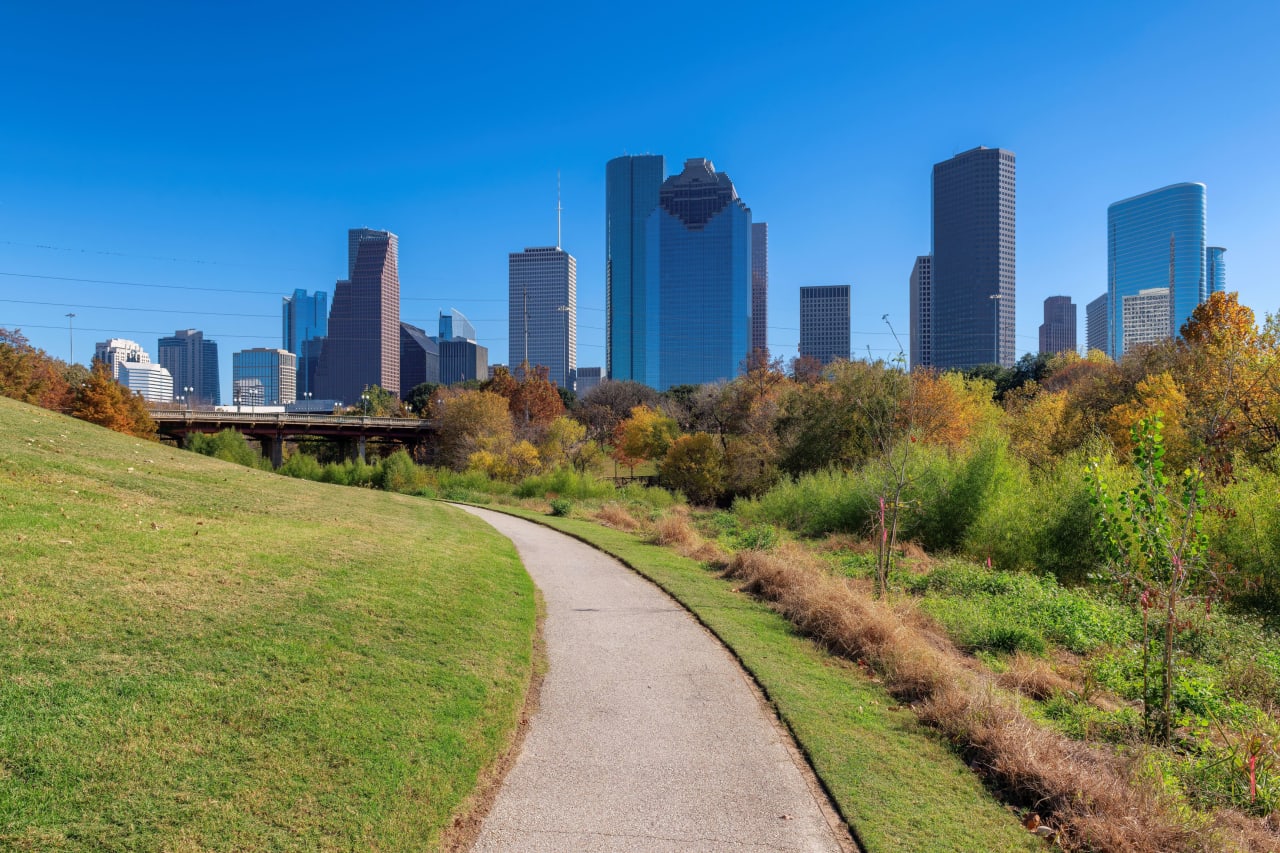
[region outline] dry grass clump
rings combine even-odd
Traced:
[[[1148,782],[1117,756],[1070,739],[1028,719],[991,676],[970,669],[955,648],[911,624],[889,606],[822,570],[802,548],[788,542],[773,552],[743,551],[734,556],[726,573],[743,581],[743,588],[769,600],[800,629],[840,656],[869,664],[884,677],[887,689],[901,701],[911,703],[919,718],[946,734],[1013,799],[1045,815],[1063,849],[1159,853],[1232,849],[1259,851],[1278,849],[1280,841],[1255,822],[1222,816],[1216,825],[1194,825],[1165,805]],[[1050,692],[1061,687],[1049,667],[1014,660],[1020,688]]]
[[[700,536],[688,519],[686,515],[674,512],[664,515],[653,523],[650,535],[651,541],[655,544],[666,546],[673,546],[679,549],[696,547],[702,541]]]
[[[609,527],[629,532],[638,529],[641,525],[624,505],[616,503],[607,503],[594,513],[594,518]]]
[[[1039,701],[1076,689],[1076,685],[1056,671],[1050,663],[1041,658],[1018,652],[1010,663],[1008,670],[997,676],[997,682],[1000,686]]]

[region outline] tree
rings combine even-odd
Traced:
[[[411,390],[405,401],[416,415],[421,418],[431,417],[440,391],[444,386],[437,383],[426,382],[415,386]]]
[[[1168,744],[1171,740],[1176,657],[1175,643],[1180,609],[1195,603],[1191,594],[1206,587],[1211,578],[1207,561],[1208,550],[1202,511],[1205,497],[1202,472],[1195,468],[1185,468],[1178,483],[1172,483],[1165,471],[1162,419],[1159,413],[1136,424],[1132,431],[1133,457],[1140,476],[1136,485],[1117,494],[1105,477],[1099,460],[1095,459],[1089,468],[1094,504],[1098,511],[1097,532],[1113,572],[1123,592],[1141,609],[1143,628],[1143,685],[1144,718],[1149,738]],[[1151,638],[1159,638],[1161,657],[1158,673],[1152,670],[1149,651]],[[1158,675],[1159,692],[1154,687]]]
[[[149,439],[155,439],[157,427],[141,397],[120,385],[112,376],[110,370],[105,363],[96,360],[87,381],[78,391],[72,406],[72,416],[123,433]]]
[[[409,414],[399,399],[393,394],[379,385],[374,384],[365,386],[362,396],[360,411],[372,417],[403,417]]]
[[[610,441],[618,424],[627,418],[634,407],[641,405],[656,408],[660,398],[655,390],[641,383],[628,380],[621,381],[609,380],[601,383],[588,391],[580,400],[575,416],[587,426],[589,437],[601,443]]]
[[[568,416],[562,416],[553,421],[548,427],[539,446],[539,450],[543,465],[548,468],[555,468],[567,464],[571,465],[576,471],[584,472],[601,454],[598,443],[587,438],[586,426]]]
[[[724,477],[724,458],[717,439],[706,433],[701,432],[678,437],[671,443],[660,466],[661,482],[669,488],[681,491],[693,504],[712,505],[722,492]]]
[[[910,375],[911,393],[901,399],[899,413],[900,426],[905,428],[909,421],[919,439],[954,450],[964,446],[982,426],[994,423],[1000,415],[992,403],[993,387],[989,380],[969,378],[955,372],[939,373],[929,370],[918,370]]]
[[[10,331],[0,326],[0,394],[24,402],[59,411],[66,411],[73,399],[72,386],[67,379],[67,366],[47,355],[44,351],[32,347],[19,330]]]
[[[513,443],[514,438],[507,400],[500,395],[482,391],[452,391],[443,397],[439,436],[442,461],[456,470],[463,470],[468,466],[471,455],[479,451],[502,452]]]
[[[522,427],[526,425],[544,427],[565,412],[565,406],[557,386],[550,382],[548,369],[540,366],[535,368],[526,363],[521,366],[521,378],[518,382],[506,368],[498,368],[492,378],[485,385],[485,390],[500,395],[507,399],[511,415],[516,424]]]
[[[646,406],[640,405],[632,409],[630,417],[619,425],[616,432],[616,446],[629,458],[648,460],[660,460],[666,455],[667,451],[679,433],[679,428],[673,418]]]

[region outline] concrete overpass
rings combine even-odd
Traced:
[[[154,408],[149,411],[157,424],[160,435],[183,444],[190,433],[216,433],[229,428],[240,432],[248,438],[262,442],[263,456],[269,456],[275,468],[283,464],[284,441],[305,438],[321,438],[343,443],[350,448],[350,455],[364,460],[367,439],[387,440],[412,448],[435,439],[438,429],[437,420],[431,419],[376,417],[278,412],[260,413],[228,411],[209,409]]]

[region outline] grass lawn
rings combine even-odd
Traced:
[[[612,554],[655,582],[689,609],[733,651],[764,689],[868,853],[947,851],[1044,851],[1045,845],[1021,827],[1014,815],[997,803],[953,750],[934,733],[918,723],[909,709],[902,709],[877,682],[852,665],[831,656],[797,633],[786,619],[694,561],[665,548],[644,543],[636,536],[580,519],[550,517],[530,510],[491,505],[493,509],[535,520],[571,534]]]
[[[420,499],[285,478],[122,436],[0,397],[0,850],[419,850],[435,847],[482,773],[510,741],[530,678],[535,592],[510,543],[477,519]]]

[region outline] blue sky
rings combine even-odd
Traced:
[[[737,4],[465,4],[443,11],[420,4],[132,4],[8,4],[0,13],[0,164],[0,327],[21,327],[34,343],[65,359],[69,345],[64,313],[75,311],[77,361],[108,335],[134,338],[154,353],[157,336],[197,327],[219,341],[227,398],[231,351],[279,344],[279,298],[298,287],[329,290],[344,271],[347,227],[384,227],[399,234],[403,319],[433,330],[438,310],[455,306],[473,319],[494,363],[506,361],[507,252],[555,242],[556,170],[562,174],[564,247],[578,258],[580,366],[604,364],[604,163],[622,153],[662,153],[675,172],[686,157],[707,156],[731,176],[756,219],[770,222],[770,345],[776,354],[795,355],[800,285],[849,283],[853,290],[855,352],[896,353],[881,316],[908,338],[907,280],[915,255],[928,252],[931,164],[976,145],[1003,146],[1018,154],[1018,352],[1034,350],[1044,296],[1070,294],[1080,307],[1106,289],[1105,208],[1113,201],[1182,180],[1208,185],[1208,242],[1227,247],[1228,284],[1259,314],[1280,310],[1280,281],[1267,267],[1280,233],[1280,52],[1274,48],[1280,5],[1272,3]],[[160,288],[59,280],[67,278],[168,285]]]

